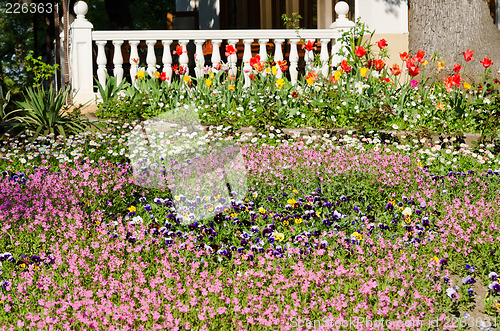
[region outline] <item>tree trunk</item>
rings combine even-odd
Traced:
[[[467,82],[478,83],[483,79],[479,76],[484,74],[485,70],[480,61],[488,56],[493,62],[492,73],[495,77],[499,77],[498,71],[500,67],[500,31],[493,23],[488,5],[487,0],[411,0],[410,5],[409,49],[412,56],[420,49],[425,51],[428,59],[436,52],[448,68],[440,74],[450,75],[454,64],[464,65],[465,61],[462,53],[469,49],[474,51],[474,59],[466,64],[464,77]]]

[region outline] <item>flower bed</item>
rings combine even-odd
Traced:
[[[117,81],[101,93],[106,96],[97,113],[100,117],[136,119],[146,119],[187,104],[192,105],[197,111],[202,122],[211,125],[229,125],[237,128],[250,126],[260,129],[270,125],[280,128],[342,128],[363,130],[405,130],[428,134],[433,132],[456,133],[477,132],[489,139],[498,138],[499,81],[493,77],[490,68],[492,63],[487,57],[480,61],[485,69],[481,84],[473,85],[464,80],[469,62],[475,61],[472,50],[466,50],[462,63],[446,64],[435,57],[431,58],[420,50],[413,56],[405,52],[400,54],[401,63],[390,66],[386,63],[388,44],[382,39],[372,46],[369,40],[361,44],[364,29],[358,28],[343,36],[345,44],[350,45],[344,50],[345,58],[328,74],[321,73],[322,63],[317,59],[307,63],[298,82],[292,85],[288,78],[288,64],[284,61],[274,62],[271,56],[265,63],[258,55],[250,59],[250,66],[241,68],[238,77],[227,63],[197,68],[205,74],[197,79],[188,75],[188,69],[174,65],[172,81],[167,80],[163,72],[159,71],[150,77],[143,67],[136,78],[135,88],[129,86],[123,90],[123,95],[119,98]],[[315,47],[313,42],[304,40],[302,44],[305,52],[309,55]],[[431,75],[439,78],[430,80]]]
[[[13,139],[4,143],[12,153],[4,155],[3,166],[9,168],[1,182],[2,246],[2,320],[6,321],[4,328],[33,329],[210,329],[295,329],[300,326],[314,325],[316,329],[342,329],[342,323],[356,323],[356,330],[373,329],[365,322],[384,319],[390,325],[380,329],[405,329],[397,320],[444,325],[456,313],[462,318],[482,291],[487,291],[486,310],[492,320],[498,313],[498,285],[495,272],[499,270],[499,172],[486,170],[499,162],[495,156],[481,163],[462,147],[449,154],[420,142],[414,146],[382,143],[381,139],[355,136],[288,139],[277,130],[273,139],[260,135],[254,143],[243,141],[246,136],[233,133],[244,155],[250,189],[247,195],[226,201],[216,193],[197,202],[201,208],[219,210],[213,219],[185,221],[186,215],[176,215],[175,204],[185,198],[171,195],[168,189],[147,189],[138,185],[129,165],[123,162],[127,154],[127,133],[133,125],[120,125],[108,133],[85,134],[65,141],[48,137],[31,144],[19,144]],[[214,145],[228,137],[232,130],[212,127],[206,137]],[[418,157],[428,153],[443,161],[424,167]],[[459,160],[446,167],[446,160],[452,156]]]

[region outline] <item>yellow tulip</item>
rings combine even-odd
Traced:
[[[281,89],[282,87],[285,83],[284,79],[281,78],[276,81],[276,82],[278,89]]]
[[[465,82],[464,81],[463,87],[466,89],[470,89],[471,87],[471,85],[469,83]]]
[[[228,88],[230,91],[234,91],[235,90],[235,86],[233,85],[229,85]]]
[[[313,78],[309,77],[311,78],[307,78],[306,81],[310,87],[311,86],[312,86],[314,82]]]
[[[185,75],[183,79],[187,84],[191,83],[191,78],[188,74],[186,77]]]
[[[213,83],[211,79],[207,78],[205,81],[205,83],[207,87],[211,87]]]
[[[160,74],[161,75],[159,72],[155,72],[154,75],[156,79],[160,78]]]
[[[275,75],[277,74],[278,70],[279,69],[275,66],[274,66],[270,69],[272,69],[272,74]]]
[[[337,70],[334,74],[334,77],[337,82],[340,78],[342,73],[340,73],[342,72]]]
[[[365,77],[367,73],[370,69],[366,68],[359,68],[359,69],[361,76],[362,77],[364,78]]]
[[[139,71],[138,73],[137,71],[137,76],[139,79],[143,79],[145,76],[145,72],[143,71]]]

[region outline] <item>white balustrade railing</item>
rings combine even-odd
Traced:
[[[250,86],[250,74],[252,69],[249,63],[252,56],[252,44],[258,44],[261,61],[265,61],[271,54],[276,62],[287,60],[291,82],[295,84],[298,78],[299,51],[298,49],[301,39],[306,42],[311,41],[316,45],[321,44],[319,57],[322,65],[317,69],[326,77],[329,73],[331,67],[336,67],[342,59],[339,52],[343,46],[337,40],[346,30],[353,27],[354,23],[346,18],[349,8],[345,2],[340,2],[334,7],[338,17],[329,29],[302,29],[297,32],[293,30],[182,30],[92,31],[92,24],[84,17],[89,7],[82,1],[78,1],[74,8],[77,16],[71,27],[71,41],[70,66],[71,80],[76,102],[96,101],[97,96],[93,91],[93,43],[97,44],[97,77],[100,84],[105,86],[108,61],[112,60],[113,75],[121,82],[125,74],[123,65],[127,60],[130,65],[130,77],[133,84],[139,69],[139,46],[143,40],[147,46],[146,61],[146,71],[152,76],[157,70],[157,65],[161,65],[169,83],[173,76],[172,64],[187,68],[189,63],[188,44],[191,40],[195,46],[194,58],[195,62],[194,72],[197,77],[202,77],[205,58],[203,47],[208,40],[212,46],[211,63],[213,67],[219,64],[226,57],[230,75],[237,75],[238,53],[225,56],[226,50],[221,47],[223,41],[237,49],[237,44],[241,41],[243,45],[242,63],[245,86]],[[178,62],[173,64],[172,47],[176,43],[183,51],[178,57]],[[305,51],[305,64],[310,68],[314,59],[314,51]],[[106,45],[110,42],[113,46],[113,59],[106,58]],[[155,48],[159,43],[163,49],[160,62],[158,64]],[[124,59],[122,48],[124,44],[129,44],[128,59]],[[287,47],[289,54],[288,60],[284,58],[283,47]],[[268,53],[269,44],[275,49],[273,54]],[[283,74],[280,69],[277,74],[277,78],[281,78]],[[189,74],[187,69],[183,75]]]

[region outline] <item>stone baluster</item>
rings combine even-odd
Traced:
[[[275,39],[274,42],[275,46],[274,59],[278,66],[278,61],[283,61],[284,57],[283,58],[282,46],[285,41],[285,39]],[[282,78],[283,75],[280,66],[276,76],[277,80],[278,79]]]
[[[163,71],[164,73],[165,71],[167,84],[169,85],[171,84],[172,76],[172,55],[170,50],[170,46],[172,42],[172,40],[164,40],[162,41],[163,47],[163,54],[162,59],[163,67]]]
[[[250,60],[252,56],[251,49],[251,44],[252,44],[254,40],[252,39],[245,39],[243,40],[244,46],[243,63],[244,61],[243,71],[245,82],[244,87],[250,87],[251,85],[251,81],[250,76],[252,69],[251,65],[250,64]]]
[[[237,69],[236,64],[237,66],[237,61],[238,57],[236,52],[228,57],[229,71],[229,75],[235,77],[237,73]],[[237,39],[229,39],[228,42],[228,44],[234,47],[236,51],[237,51],[236,44],[237,44],[239,40]]]
[[[123,65],[123,57],[121,47],[123,43],[123,40],[113,40],[112,42],[114,46],[114,54],[113,58],[114,70],[114,77],[116,78],[118,83],[120,83],[123,79],[123,72],[124,74]]]
[[[97,60],[96,60],[98,67],[97,72],[98,80],[102,87],[104,87],[106,83],[107,78],[106,75],[106,68],[107,60],[105,52],[105,46],[107,42],[108,41],[97,41],[96,43],[98,48],[97,53]]]
[[[147,71],[150,76],[153,77],[155,72],[157,71],[156,68],[156,58],[154,48],[155,43],[156,45],[156,40],[146,40],[147,48],[147,54],[146,59],[147,67]]]
[[[206,41],[203,39],[198,39],[194,41],[196,45],[195,64],[195,70],[196,78],[200,78],[204,76],[203,67],[204,67],[205,61],[203,50],[203,45]]]
[[[324,38],[320,40],[321,44],[320,56],[321,66],[321,72],[323,76],[323,77],[327,77],[329,73],[329,63],[328,45],[329,39]]]
[[[291,40],[290,38],[290,51],[289,60],[290,64],[289,67],[291,82],[293,86],[297,82],[298,74],[298,65],[299,57],[297,49],[297,45],[300,39],[296,38],[292,38]]]
[[[216,39],[212,40],[212,42],[213,47],[211,60],[212,64],[212,67],[215,67],[221,63],[220,46],[220,45],[222,42],[222,40],[220,39]]]
[[[187,52],[187,45],[189,42],[189,40],[179,40],[179,43],[182,48],[182,53],[179,57],[179,64],[180,68],[184,68],[185,70],[184,74],[181,76],[185,76],[189,74],[189,70],[188,66],[189,62],[189,58]]]
[[[129,43],[131,49],[130,52],[130,56],[129,61],[131,66],[130,69],[130,74],[133,87],[134,85],[135,87],[135,83],[138,70],[138,67],[140,60],[138,53],[138,46],[140,42],[139,40],[130,40]]]

